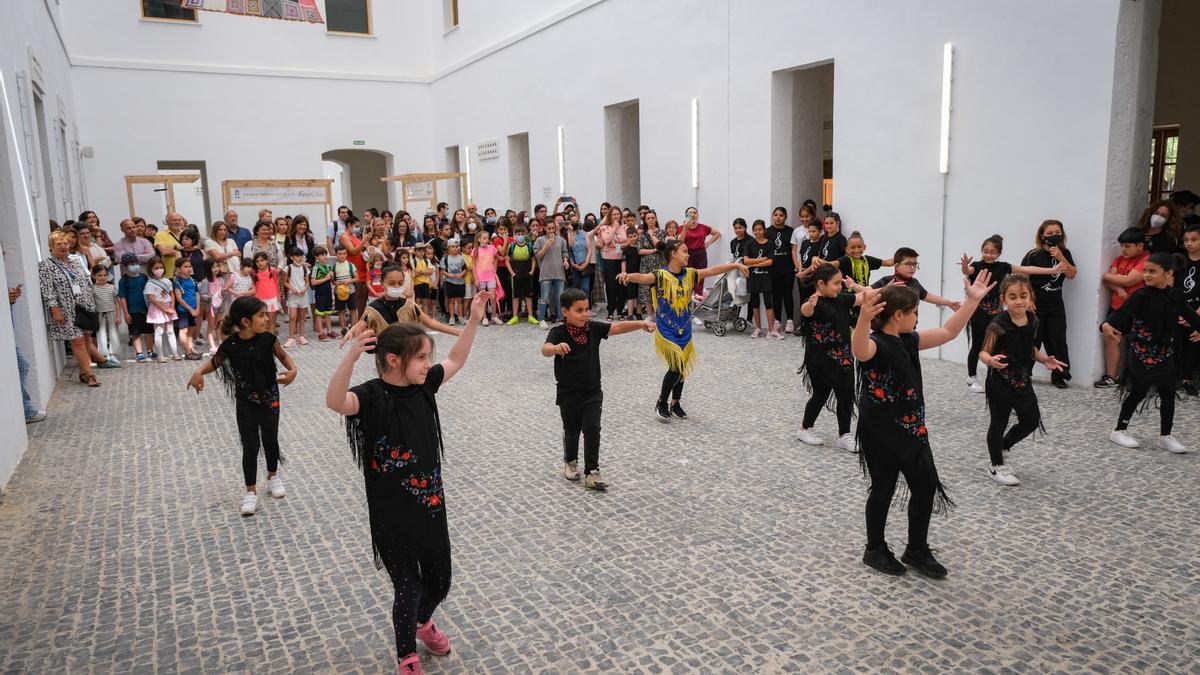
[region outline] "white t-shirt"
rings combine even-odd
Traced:
[[[240,270],[240,256],[236,255],[238,252],[236,241],[231,237],[227,237],[223,244],[211,239],[205,241],[205,251],[213,251],[224,254],[236,254],[225,260],[230,271],[233,275],[238,275]]]

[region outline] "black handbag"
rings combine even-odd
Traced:
[[[81,304],[75,303],[75,314],[74,325],[78,328],[84,331],[95,333],[99,331],[99,313]]]

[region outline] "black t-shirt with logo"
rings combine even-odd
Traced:
[[[1066,278],[1064,273],[1052,275],[1031,275],[1030,280],[1034,290],[1038,312],[1043,315],[1050,313],[1063,314],[1065,310],[1062,294],[1063,283]],[[1059,263],[1048,251],[1041,249],[1035,249],[1026,254],[1022,261],[1022,266],[1053,267]],[[1070,265],[1074,265],[1073,257],[1067,248],[1059,248]]]
[[[611,324],[606,322],[589,321],[585,327],[587,339],[585,344],[581,344],[574,339],[565,324],[556,325],[547,334],[546,343],[556,345],[565,343],[570,345],[570,352],[565,355],[555,355],[554,360],[554,370],[557,386],[556,404],[562,404],[564,400],[568,400],[601,390],[601,373],[599,353],[599,342],[609,336]]]
[[[773,261],[771,268],[773,274],[782,274],[786,273],[793,274],[795,266],[791,256],[791,241],[794,229],[786,224],[783,228],[769,227],[765,233],[768,240],[770,256]]]

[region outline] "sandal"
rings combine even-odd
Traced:
[[[95,388],[101,386],[101,384],[94,375],[88,375],[80,374],[79,378],[81,383],[85,384],[89,387]]]

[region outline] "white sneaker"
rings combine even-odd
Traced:
[[[269,479],[268,483],[270,495],[274,498],[282,498],[286,496],[286,492],[281,476],[280,478],[277,474],[275,478]]]
[[[1162,435],[1157,442],[1157,447],[1168,451],[1175,454],[1183,454],[1188,452],[1188,449],[1170,435]]]
[[[489,320],[486,317],[482,319],[481,324],[481,325],[485,326],[489,326],[490,324]]]
[[[787,334],[787,333],[776,330],[772,335],[775,339],[780,340],[784,340]]]
[[[793,320],[789,319],[786,323],[783,333],[793,333],[795,329]]]
[[[972,377],[973,378],[968,378],[968,386],[969,390],[973,393],[985,393],[985,387],[979,383],[977,379]]]
[[[1010,471],[1006,465],[992,466],[988,472],[993,481],[1006,486],[1015,486],[1020,484],[1019,479]]]
[[[255,514],[257,503],[257,496],[255,492],[247,492],[244,497],[240,510],[242,516],[249,516]]]
[[[815,446],[819,446],[824,444],[824,440],[809,430],[805,429],[799,429],[796,435],[797,439],[808,445]]]
[[[752,339],[757,339],[761,337],[762,336],[762,332],[760,328],[756,328],[752,333],[750,337]]]
[[[550,328],[549,327],[546,321],[542,320],[540,321],[539,322],[539,326],[543,329],[547,330]]]
[[[704,321],[700,319],[697,318],[693,320],[694,325],[699,327],[703,327],[704,325]]]
[[[855,439],[854,435],[850,433],[847,433],[840,436],[836,442],[836,447],[851,453],[856,452],[855,445]]]
[[[1110,433],[1109,437],[1112,442],[1125,448],[1132,449],[1140,447],[1140,442],[1123,430],[1114,430]]]

